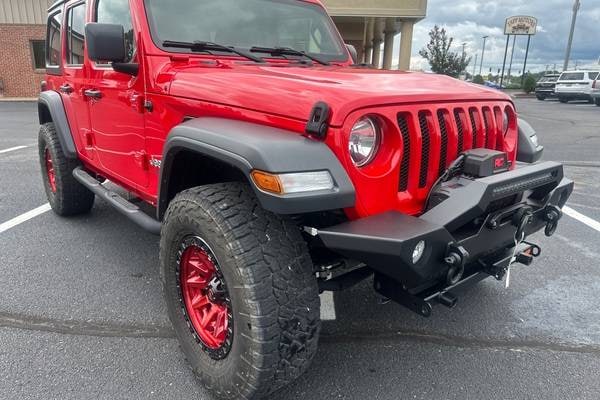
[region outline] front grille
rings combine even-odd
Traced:
[[[461,153],[468,149],[484,147],[503,151],[503,142],[501,134],[502,110],[501,106],[464,106],[458,104],[452,107],[444,106],[422,108],[414,107],[409,111],[400,111],[397,115],[397,119],[399,130],[402,140],[402,158],[400,164],[398,192],[406,192],[417,189],[428,189],[433,182],[443,174],[449,163],[456,159]],[[411,154],[411,144],[420,142],[421,154]],[[410,169],[415,169],[413,174]]]

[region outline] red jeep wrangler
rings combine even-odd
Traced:
[[[541,249],[524,239],[543,228],[551,236],[574,184],[564,178],[561,164],[538,161],[543,151],[531,126],[518,119],[511,99],[500,92],[442,76],[371,69],[355,63],[355,51],[344,43],[319,0],[59,0],[49,9],[47,75],[39,101],[39,150],[45,190],[53,210],[62,217],[90,212],[96,195],[148,231],[160,235],[160,268],[169,315],[186,358],[207,388],[220,398],[257,398],[285,386],[305,371],[316,352],[320,328],[320,292],[344,289],[371,277],[378,293],[428,318],[435,303],[453,307],[461,290],[489,276],[508,280],[512,263],[529,264]],[[115,184],[152,207],[140,207],[112,189]]]

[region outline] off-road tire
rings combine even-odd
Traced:
[[[79,160],[68,159],[64,154],[56,133],[55,127],[53,123],[47,123],[40,126],[38,141],[39,157],[44,187],[49,203],[56,214],[63,216],[71,216],[88,213],[94,205],[95,194],[76,181],[72,174],[73,170],[80,165]],[[55,191],[52,190],[48,175],[46,159],[46,149],[51,158],[54,169],[55,183]]]
[[[547,96],[542,95],[538,95],[540,94],[536,95],[536,98],[541,101],[544,101],[546,97]]]
[[[292,382],[305,371],[316,353],[320,328],[320,303],[317,283],[306,244],[296,224],[262,209],[247,184],[233,182],[199,187],[180,192],[171,202],[164,218],[160,244],[161,277],[169,316],[183,351],[194,372],[203,384],[219,399],[256,399],[273,392]],[[231,345],[224,358],[216,359],[204,350],[186,315],[178,274],[178,259],[182,243],[191,236],[202,238],[214,254],[229,292],[233,325]]]

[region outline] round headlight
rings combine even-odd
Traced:
[[[504,110],[503,115],[503,125],[502,129],[503,135],[506,135],[508,131],[509,127],[509,115],[507,110]]]
[[[374,159],[378,149],[381,136],[381,132],[377,120],[370,117],[363,117],[355,124],[351,131],[349,139],[349,152],[354,163],[358,168],[366,165]]]

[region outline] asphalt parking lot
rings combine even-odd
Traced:
[[[600,233],[592,224],[600,219],[600,108],[589,104],[523,99],[515,101],[522,116],[535,127],[546,149],[545,160],[566,161],[566,174],[577,182],[569,206],[593,221],[565,216],[552,240],[539,235],[531,239],[541,245],[544,253],[532,266],[514,268],[510,288],[488,278],[461,299],[455,309],[436,308],[431,319],[423,319],[395,304],[381,305],[367,283],[334,296],[335,319],[324,322],[320,351],[309,373],[272,399],[600,399],[600,309],[597,302],[600,291]],[[66,220],[38,208],[46,203],[38,165],[36,109],[35,103],[0,103],[0,399],[210,399],[196,382],[174,338],[164,307],[158,276],[158,239],[127,221],[99,200],[90,215]],[[18,224],[5,224],[36,208],[40,215]]]

